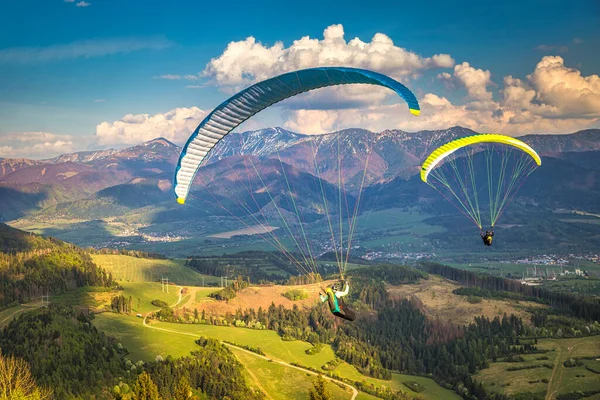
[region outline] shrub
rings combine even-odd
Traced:
[[[471,295],[467,297],[467,301],[472,304],[477,304],[482,302],[482,297]]]
[[[168,304],[165,302],[161,300],[155,299],[156,300],[152,300],[151,304],[157,307],[162,308],[168,307]]]
[[[425,386],[422,385],[415,381],[407,381],[402,383],[411,390],[417,393],[419,393],[425,390]]]
[[[282,295],[290,300],[294,301],[303,300],[308,298],[308,294],[306,291],[299,289],[292,289],[288,291],[282,294]]]

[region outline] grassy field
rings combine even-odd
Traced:
[[[185,260],[167,260],[147,259],[134,257],[123,255],[92,255],[93,261],[99,266],[112,273],[114,279],[127,282],[157,282],[163,277],[168,277],[169,281],[181,285],[191,285],[200,286],[204,283],[205,285],[218,283],[219,279],[215,277],[200,274],[184,265]]]
[[[50,296],[49,299],[50,303],[71,306],[89,307],[93,309],[97,309],[105,307],[106,305],[110,305],[110,301],[113,296],[118,295],[118,292],[114,291],[109,288],[97,287],[81,287],[69,291],[69,292],[58,295]]]
[[[95,309],[110,309],[110,305],[112,297],[120,295],[133,298],[133,313],[146,313],[157,309],[158,308],[150,303],[156,299],[164,301],[171,306],[178,301],[178,288],[174,285],[169,285],[169,293],[161,291],[161,283],[151,282],[120,282],[124,290],[118,291],[100,287],[84,287],[75,289],[61,295],[50,296],[50,302],[54,304],[86,306]],[[207,294],[215,290],[215,288],[197,288],[197,290],[202,291]],[[190,298],[185,295],[182,299],[182,305]]]
[[[203,325],[192,325],[152,322],[152,326],[177,332],[182,334],[177,336],[172,333],[146,328],[142,325],[142,321],[133,317],[107,313],[97,315],[94,324],[101,330],[112,332],[131,353],[131,359],[135,361],[139,359],[145,360],[154,359],[159,353],[163,357],[170,353],[173,357],[188,354],[193,347],[193,342],[196,335],[216,338],[238,344],[259,347],[269,356],[291,363],[296,363],[318,369],[327,362],[333,360],[335,356],[331,347],[325,346],[320,353],[313,355],[308,355],[304,352],[312,345],[299,341],[288,342],[282,341],[275,331],[258,331],[249,329]],[[342,377],[356,381],[365,381],[379,386],[384,385],[396,390],[409,391],[402,383],[406,381],[415,380],[427,387],[421,394],[425,399],[460,399],[457,395],[452,392],[442,388],[431,379],[399,374],[394,374],[392,381],[386,381],[370,378],[361,374],[353,367],[346,363],[341,363],[334,372]]]
[[[252,386],[267,394],[267,398],[275,400],[281,400],[292,399],[303,400],[307,398],[307,392],[311,388],[316,377],[307,373],[259,358],[240,350],[232,349],[232,351],[240,362],[245,368],[244,374],[248,383]],[[337,385],[327,381],[326,385],[327,389],[334,399],[347,399],[351,397],[351,391],[342,389]],[[366,399],[374,397],[371,396],[362,398]]]
[[[581,390],[600,389],[600,380],[597,374],[591,372],[582,367],[565,368],[562,363],[569,358],[589,356],[600,356],[600,337],[595,336],[586,338],[564,339],[545,339],[539,340],[538,349],[552,350],[544,354],[524,355],[525,361],[518,363],[499,362],[490,365],[490,368],[480,371],[475,375],[475,379],[482,382],[487,389],[508,394],[512,394],[529,391],[533,392],[546,393],[548,399],[553,399],[558,394]],[[507,367],[526,366],[534,366],[540,366],[538,368],[515,371],[506,371]],[[585,361],[600,368],[600,361]],[[542,356],[547,356],[549,360],[537,360]],[[547,368],[542,364],[550,364],[554,368]],[[546,379],[549,383],[544,383],[541,379]]]
[[[178,287],[169,285],[169,293],[161,291],[161,284],[154,282],[123,282],[119,284],[125,289],[119,293],[123,295],[128,299],[130,295],[133,299],[133,308],[136,313],[146,313],[157,309],[158,308],[150,303],[156,299],[164,301],[169,305],[172,305],[178,301]],[[138,299],[140,300],[138,308]]]

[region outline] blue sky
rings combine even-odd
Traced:
[[[146,140],[152,133],[167,129],[165,136],[179,142],[199,119],[233,92],[263,77],[278,71],[295,69],[293,42],[307,36],[320,42],[315,54],[333,54],[330,63],[339,64],[337,55],[354,51],[348,44],[355,37],[368,44],[379,33],[393,41],[393,49],[383,51],[379,70],[407,83],[424,105],[424,117],[416,124],[404,116],[389,119],[389,99],[370,93],[364,94],[364,106],[372,106],[366,119],[364,110],[354,109],[341,112],[346,125],[362,125],[373,130],[385,128],[372,121],[388,121],[389,127],[410,130],[447,127],[458,124],[476,129],[494,129],[511,134],[571,132],[581,128],[598,126],[600,111],[600,51],[600,3],[594,0],[564,1],[430,1],[412,5],[408,2],[358,1],[302,1],[289,6],[280,1],[235,1],[221,2],[133,0],[23,0],[1,4],[0,13],[0,156],[29,156],[38,158],[47,154],[96,147],[118,146]],[[319,111],[320,97],[309,98],[315,109],[304,113],[283,106],[259,116],[249,127],[280,125],[313,134],[333,127],[331,115]],[[283,50],[265,65],[257,66],[252,59],[261,56],[279,41]],[[324,30],[333,25],[332,34],[347,45],[323,41]],[[449,60],[425,67],[426,59],[441,53]],[[241,43],[235,57],[225,50],[231,42]],[[196,79],[159,79],[167,75],[195,75]],[[235,81],[233,70],[241,69],[247,81]],[[422,60],[399,65],[398,59],[406,56]],[[123,118],[126,114],[155,116],[154,120],[133,117]],[[209,68],[210,61],[221,58],[230,60]],[[244,43],[251,36],[261,48]],[[306,123],[321,118],[319,125]],[[328,46],[335,47],[337,52],[330,53]],[[513,78],[507,85],[505,77]]]

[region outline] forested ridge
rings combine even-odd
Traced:
[[[0,348],[3,354],[20,357],[27,361],[38,384],[51,387],[57,399],[66,399],[104,391],[111,387],[120,377],[128,378],[129,372],[124,357],[126,351],[119,346],[116,341],[96,329],[88,318],[81,314],[77,315],[73,308],[51,307],[23,314],[9,323],[0,333]]]
[[[0,309],[19,303],[23,303],[35,299],[39,299],[42,294],[59,294],[76,287],[89,286],[99,286],[108,287],[114,284],[111,274],[107,273],[93,262],[88,252],[76,246],[51,238],[44,238],[38,235],[31,234],[0,224],[0,241],[2,248],[0,255]]]

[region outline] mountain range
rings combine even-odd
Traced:
[[[62,219],[80,221],[117,218],[129,222],[138,218],[146,224],[168,223],[179,220],[198,220],[208,215],[240,218],[246,215],[259,213],[266,220],[299,210],[307,221],[317,220],[326,212],[347,215],[352,211],[359,195],[362,199],[361,211],[437,203],[440,199],[418,176],[420,165],[429,153],[446,142],[477,133],[466,128],[455,127],[444,130],[412,132],[389,130],[376,133],[361,129],[351,129],[320,135],[302,135],[278,127],[230,134],[215,148],[198,174],[192,187],[190,207],[182,208],[173,201],[172,178],[181,148],[165,139],[160,138],[127,148],[72,153],[44,160],[0,159],[0,221],[13,221],[23,217],[34,221]],[[543,159],[542,167],[529,178],[518,195],[549,209],[573,209],[600,212],[600,134],[600,130],[586,130],[566,135],[527,135],[519,138],[536,149]]]

